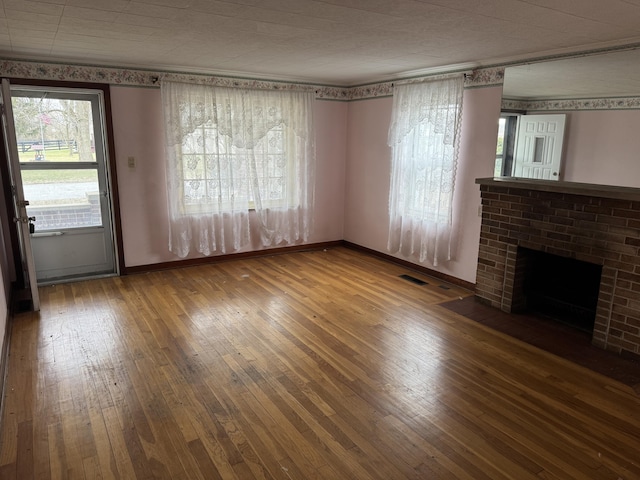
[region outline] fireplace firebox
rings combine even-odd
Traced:
[[[531,249],[519,247],[517,253],[516,275],[521,275],[523,279],[516,279],[514,283],[522,285],[519,291],[514,291],[514,296],[521,296],[521,299],[514,299],[514,303],[523,307],[523,311],[532,312],[588,332],[593,332],[602,271],[602,266],[595,264]]]

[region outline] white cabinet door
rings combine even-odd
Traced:
[[[553,115],[523,115],[519,117],[517,137],[514,159],[514,169],[513,176],[524,178],[559,180],[561,168],[563,139],[566,115],[561,114]]]

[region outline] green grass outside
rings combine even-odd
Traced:
[[[23,184],[67,183],[72,183],[97,181],[97,172],[93,169],[69,170],[26,170],[22,169],[22,176]],[[77,162],[79,159],[78,154],[70,154],[68,149],[50,150],[45,151],[46,162]],[[35,152],[19,152],[19,156],[20,162],[31,163],[35,163]],[[37,162],[40,164],[47,164],[44,162]]]

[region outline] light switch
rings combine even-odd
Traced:
[[[131,168],[135,168],[135,157],[133,156],[129,156],[128,159],[128,167]]]

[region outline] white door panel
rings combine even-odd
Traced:
[[[33,234],[31,239],[34,256],[37,277],[40,282],[67,277],[73,277],[113,273],[113,249],[109,242],[105,241],[105,236],[103,227],[87,230],[68,230],[64,232],[40,233]]]
[[[17,228],[20,252],[20,265],[16,265],[16,269],[21,269],[25,283],[25,287],[29,288],[32,310],[40,311],[40,305],[38,288],[29,230],[30,219],[27,212],[28,200],[24,198],[24,193],[16,139],[9,81],[6,79],[2,79],[0,102],[2,106],[2,124],[6,154],[7,154],[13,201],[12,209]]]
[[[521,115],[519,119],[517,138],[514,157],[514,176],[526,178],[556,180],[560,179],[563,139],[566,115]]]

